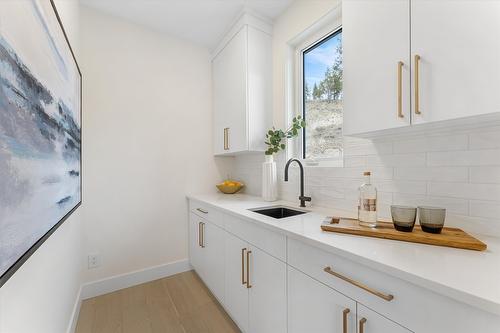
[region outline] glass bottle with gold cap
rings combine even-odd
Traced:
[[[377,223],[377,191],[376,187],[371,184],[371,172],[364,172],[365,181],[364,184],[360,186],[359,191],[358,218],[360,225],[368,227],[376,227]]]

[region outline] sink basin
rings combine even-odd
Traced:
[[[284,218],[303,214],[307,213],[307,211],[303,211],[290,208],[283,206],[272,206],[274,207],[269,207],[250,209],[252,211],[256,213],[268,216],[276,219],[280,219]]]

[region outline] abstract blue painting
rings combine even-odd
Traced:
[[[0,1],[0,287],[50,235],[81,203],[81,74],[52,0],[18,0],[14,1]]]

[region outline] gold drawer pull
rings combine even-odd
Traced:
[[[229,128],[224,128],[224,150],[229,150]]]
[[[196,210],[204,214],[208,214],[208,211],[205,210],[201,208],[197,208]]]
[[[248,266],[250,266],[249,261],[250,263],[250,253],[251,255],[252,251],[247,251],[246,256],[246,280],[247,287],[248,289],[252,287],[252,285],[250,283],[250,275],[249,271],[250,267]]]
[[[245,251],[248,249],[244,248],[241,251],[241,269],[242,285],[244,285],[246,284],[245,277],[245,268],[244,270],[245,257],[244,259]]]
[[[200,221],[201,225],[201,247],[204,248],[205,248],[205,223],[201,222]]]
[[[348,332],[347,325],[348,325],[347,320],[348,314],[350,313],[350,309],[347,308],[343,310],[343,333],[347,333]]]
[[[414,86],[415,110],[415,114],[419,115],[421,114],[420,107],[420,90],[419,86],[420,82],[419,77],[419,73],[420,59],[421,59],[420,55],[415,55],[414,58],[415,71],[414,74]]]
[[[402,108],[402,71],[404,63],[401,61],[399,61],[398,64],[398,98],[397,103],[398,103],[397,107],[398,111],[398,117],[400,118],[404,118],[404,116]]]
[[[363,318],[360,319],[359,324],[359,333],[364,333],[364,328],[365,324],[367,321],[367,319],[363,317]]]
[[[198,229],[198,244],[201,248],[201,222],[199,222]]]
[[[334,276],[340,279],[366,291],[383,299],[387,301],[389,301],[393,300],[394,296],[389,294],[385,294],[368,287],[363,284],[333,271],[330,266],[328,266],[324,268],[325,272]]]

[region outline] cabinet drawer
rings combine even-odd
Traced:
[[[189,204],[189,208],[191,212],[224,229],[224,214],[205,203],[195,200],[190,199]]]
[[[460,332],[473,332],[480,326],[482,332],[494,332],[500,322],[500,318],[465,304],[420,287],[382,272],[354,262],[342,257],[292,239],[288,239],[288,264],[362,304],[412,331],[425,333]],[[384,295],[392,295],[393,299],[389,301],[325,271],[325,267],[330,267],[335,274],[339,274],[352,282],[361,284],[374,292]]]
[[[229,232],[281,260],[285,262],[286,260],[286,236],[256,225],[254,223],[231,216],[225,216],[225,229]]]
[[[411,312],[406,311],[401,311],[401,308],[409,309],[413,307],[413,300],[415,295],[412,295],[412,291],[418,288],[415,286],[406,286],[404,282],[372,269],[366,266],[357,264],[342,257],[329,253],[294,240],[290,239],[288,243],[288,264],[294,267],[313,277],[345,295],[378,311],[390,317],[399,311],[403,317],[412,316]],[[353,283],[358,283],[364,285],[368,290],[362,289]],[[325,271],[328,266],[331,270],[330,273]],[[340,276],[350,281],[343,280]],[[337,273],[339,276],[332,275]],[[389,300],[390,296],[394,297]],[[397,318],[400,319],[399,313]]]

